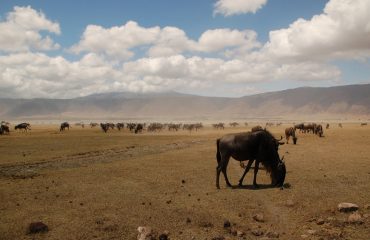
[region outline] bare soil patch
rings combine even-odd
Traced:
[[[138,226],[149,226],[159,235],[167,232],[170,239],[254,239],[266,238],[291,239],[369,239],[370,233],[370,180],[370,129],[345,123],[341,129],[333,127],[325,131],[323,138],[308,134],[298,134],[298,145],[286,144],[280,147],[279,154],[285,156],[287,175],[285,189],[269,188],[270,178],[261,169],[257,179],[262,188],[256,190],[252,189],[252,172],[248,173],[242,188],[226,188],[223,178],[220,179],[221,189],[217,190],[215,185],[216,165],[216,138],[230,132],[246,131],[250,128],[227,128],[223,130],[204,129],[198,132],[170,132],[134,134],[127,132],[112,131],[105,134],[98,129],[73,129],[60,134],[55,126],[37,126],[28,134],[10,132],[10,136],[0,136],[0,239],[137,239]],[[350,213],[338,211],[337,205],[342,202],[356,203],[359,207],[355,217],[361,221],[349,222]],[[232,183],[236,184],[243,172],[237,161],[231,160],[227,171]],[[30,234],[28,229],[31,222],[43,222],[49,227],[47,232]],[[277,138],[288,125],[269,128]]]

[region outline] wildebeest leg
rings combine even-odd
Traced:
[[[254,160],[249,160],[249,161],[242,176],[239,181],[239,186],[243,186],[242,185],[244,178],[249,170],[250,170],[252,164]]]
[[[231,184],[228,179],[227,174],[227,167],[230,157],[229,155],[221,155],[221,160],[218,164],[217,169],[216,182],[216,186],[219,190],[219,177],[221,170],[223,174],[227,185],[228,187],[232,187]]]
[[[257,173],[259,169],[259,161],[257,158],[255,165],[254,171],[254,175],[253,184],[254,188],[258,188],[258,183],[257,185],[256,179]]]

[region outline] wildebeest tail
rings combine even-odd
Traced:
[[[220,163],[221,159],[221,155],[219,151],[219,145],[220,139],[217,139],[216,143],[217,147],[217,151],[216,156],[217,162]]]

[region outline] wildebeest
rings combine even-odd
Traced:
[[[302,123],[294,125],[295,130],[296,129],[297,129],[301,130],[299,132],[305,131],[304,130],[304,123]]]
[[[143,128],[143,124],[139,124],[141,123],[137,124],[135,130],[135,134],[140,133],[138,132],[142,132]]]
[[[343,128],[342,123],[340,123],[339,122],[338,127]]]
[[[285,129],[286,142],[288,145],[289,141],[289,138],[292,137],[294,145],[295,143],[296,145],[297,139],[297,138],[295,134],[295,128],[291,127]]]
[[[68,122],[63,122],[62,124],[61,122],[60,131],[64,131],[67,127],[69,131],[70,125]]]
[[[323,128],[321,124],[317,124],[316,126],[315,124],[314,133],[320,137],[324,136],[323,135]]]
[[[228,124],[232,127],[236,127],[239,126],[239,123],[235,122],[232,122]]]
[[[8,135],[10,133],[9,126],[5,125],[6,124],[1,124],[0,127],[0,135],[7,133]]]
[[[217,124],[212,124],[212,126],[216,129],[224,129],[225,128],[225,124],[223,123],[215,123]]]
[[[251,167],[252,163],[255,161],[253,185],[256,189],[258,186],[256,180],[256,178],[260,162],[265,167],[266,171],[270,174],[272,185],[281,187],[283,184],[285,179],[286,171],[285,163],[280,158],[278,152],[278,145],[283,144],[273,137],[271,133],[266,130],[261,130],[263,131],[236,133],[237,134],[229,134],[225,135],[216,141],[217,145],[217,150],[216,157],[218,164],[216,171],[216,186],[219,190],[219,177],[222,170],[227,186],[231,187],[231,184],[228,179],[227,174],[227,167],[230,157],[234,158],[235,160],[242,161],[249,160],[244,172],[239,182],[239,186],[242,186],[243,180],[245,176]]]
[[[363,123],[361,123],[360,126],[367,126],[367,123],[365,122]]]
[[[109,125],[106,123],[100,123],[101,129],[106,133],[109,129]]]
[[[117,123],[116,126],[119,131],[121,131],[121,129],[124,129],[124,123],[120,122],[122,123]]]
[[[16,125],[14,129],[16,130],[20,129],[18,130],[23,130],[27,132],[27,130],[31,130],[31,125],[28,123],[21,123],[17,125]]]
[[[90,124],[91,129],[92,128],[98,126],[98,123],[92,122]]]
[[[330,125],[328,122],[326,125],[326,129],[329,129]]]

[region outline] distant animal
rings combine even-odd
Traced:
[[[366,121],[365,123],[361,123],[360,126],[367,126],[367,125]]]
[[[136,134],[143,131],[143,124],[139,124],[141,123],[137,124],[135,130],[135,134]]]
[[[304,130],[304,123],[302,123],[294,125],[295,130],[296,129],[299,129],[299,132],[303,132]]]
[[[113,123],[106,123],[107,126],[113,130],[115,128],[115,124]]]
[[[109,127],[107,123],[100,123],[101,129],[106,133],[109,129]]]
[[[228,124],[232,127],[236,127],[239,126],[239,123],[235,122],[232,122]]]
[[[91,128],[98,126],[98,123],[91,122],[90,125]]]
[[[216,187],[220,189],[219,181],[219,177],[222,170],[227,186],[231,188],[231,184],[228,179],[227,174],[227,168],[230,157],[231,157],[238,161],[243,161],[248,160],[248,163],[242,176],[239,181],[239,185],[241,187],[245,176],[251,167],[252,163],[255,161],[253,185],[256,189],[258,186],[256,180],[256,178],[260,162],[264,166],[267,172],[270,173],[271,181],[272,186],[277,186],[281,187],[283,184],[285,179],[286,171],[285,163],[280,158],[278,152],[278,147],[284,143],[276,139],[271,133],[266,130],[261,130],[261,131],[230,134],[225,135],[216,141],[217,148],[216,157],[218,164],[216,170]]]
[[[320,137],[324,136],[323,135],[323,128],[321,124],[316,124],[318,125],[315,125],[314,133]]]
[[[329,129],[330,125],[328,122],[326,125],[326,129]]]
[[[117,123],[116,126],[119,131],[121,131],[121,129],[124,129],[124,123]]]
[[[215,123],[217,124],[212,124],[213,128],[218,129],[224,129],[225,128],[225,124],[223,123]]]
[[[339,122],[338,127],[343,128],[342,123],[340,123]]]
[[[26,132],[29,130],[31,130],[31,125],[28,123],[21,123],[15,126],[15,130],[24,130]]]
[[[127,123],[126,126],[130,131],[131,132],[133,132],[135,129],[137,124],[135,123]]]
[[[251,132],[261,131],[264,129],[259,125],[256,126],[251,129]]]
[[[60,131],[64,131],[67,127],[69,131],[70,125],[68,122],[63,122],[62,124],[61,122]]]
[[[0,127],[0,135],[7,134],[9,134],[10,133],[9,126],[5,125],[6,124],[1,124]]]
[[[285,129],[286,142],[288,145],[289,141],[289,138],[292,137],[294,145],[295,143],[296,145],[297,139],[297,138],[295,134],[295,129],[294,127],[290,127]]]

